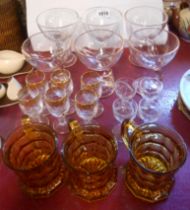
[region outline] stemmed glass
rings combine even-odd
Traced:
[[[75,100],[71,99],[71,95],[73,91],[74,87],[73,82],[71,75],[71,73],[66,69],[62,69],[58,68],[51,73],[50,77],[50,81],[52,86],[59,87],[65,89],[66,89],[68,97],[69,97],[70,103],[70,107],[68,112],[67,115],[73,114],[75,112],[74,101]]]
[[[59,87],[50,86],[52,85],[50,83],[49,86],[45,94],[44,98],[47,109],[50,113],[50,114],[56,118],[58,119],[53,122],[53,126],[54,130],[60,134],[64,134],[68,132],[67,122],[66,117],[66,115],[69,110],[70,105],[67,93],[67,90]]]
[[[114,80],[113,73],[111,67],[116,63],[117,63],[123,53],[124,43],[123,37],[113,31],[104,29],[95,29],[97,30],[93,30],[87,31],[79,35],[76,39],[74,43],[75,50],[81,62],[89,69],[93,70],[98,71],[101,76],[102,82],[102,97],[106,97],[112,94],[114,90]],[[96,37],[97,33],[99,38]]]
[[[98,95],[99,99],[101,98],[102,94],[102,84],[100,76],[97,72],[93,71],[88,71],[82,74],[80,79],[81,89],[85,88],[86,89],[90,89],[94,91]],[[98,105],[98,109],[95,117],[99,117],[103,112],[104,111],[104,107],[102,103],[99,100]]]
[[[126,28],[127,42],[129,49],[130,53],[129,58],[129,60],[132,64],[143,67],[141,65],[136,58],[136,57],[130,44],[130,40],[129,40],[133,33],[135,31],[139,29],[148,28],[152,29],[151,31],[151,35],[149,35],[149,38],[153,38],[159,34],[163,29],[167,27],[168,20],[168,16],[164,9],[148,6],[137,6],[139,7],[134,7],[129,9],[125,11],[124,16],[125,24]]]
[[[139,81],[139,90],[142,97],[139,102],[139,110],[138,108],[139,117],[145,122],[154,122],[158,120],[161,113],[159,108],[160,106],[161,97],[160,93],[162,92],[163,88],[163,83],[159,78],[155,77],[145,77]]]
[[[139,29],[133,32],[133,34],[130,38],[129,42],[135,58],[142,67],[155,71],[156,73],[157,83],[154,77],[146,79],[140,78],[137,84],[140,92],[142,94],[141,87],[143,83],[145,84],[144,88],[145,88],[147,93],[153,90],[154,93],[155,87],[159,89],[161,86],[161,90],[163,85],[161,71],[163,67],[173,60],[180,46],[180,42],[178,38],[174,33],[164,29],[164,30],[160,31],[157,35],[154,34],[155,28],[142,28],[144,29]],[[154,100],[151,100],[152,106],[149,103],[149,108],[147,112],[151,111],[155,111],[159,104],[157,100],[153,105]],[[145,108],[147,109],[147,100],[141,100],[140,106],[145,107],[139,109],[146,111]],[[155,121],[154,117],[157,114],[153,112],[152,117],[151,121]],[[154,36],[151,36],[153,32]],[[141,116],[145,119],[141,113]]]
[[[87,9],[86,9],[82,15],[81,16],[81,20],[85,30],[104,29],[110,30],[118,33],[119,35],[122,31],[122,27],[123,21],[122,13],[118,10],[114,8],[108,7],[92,7]],[[97,33],[95,34],[98,39],[99,39],[99,33]],[[108,33],[103,35],[105,35],[111,36],[110,35],[112,34]]]
[[[93,90],[84,88],[86,89],[81,89],[76,93],[75,98],[75,106],[76,112],[79,117],[83,119],[84,124],[90,124],[92,123],[92,119],[96,116],[98,109],[98,101],[99,99],[97,94]]]
[[[49,9],[45,11],[44,11],[38,15],[36,21],[38,26],[41,31],[46,37],[54,42],[56,46],[55,50],[56,62],[57,60],[59,66],[62,67],[69,67],[75,64],[77,57],[73,54],[71,49],[72,37],[78,24],[79,20],[79,16],[77,12],[75,10],[67,8],[52,8],[54,9]]]
[[[29,90],[25,85],[24,87],[22,87],[18,93],[18,96],[19,106],[22,111],[25,115],[29,116],[30,119],[35,122],[44,122],[44,119],[41,114],[42,114],[43,110],[44,107],[43,102],[41,95],[39,91],[31,92]]]
[[[32,65],[35,68],[45,72],[49,72],[53,70],[53,69],[57,67],[57,64],[56,59],[54,54],[55,44],[54,42],[46,38],[43,33],[36,33],[26,38],[22,44],[21,49],[22,54],[25,56],[26,61]]]
[[[118,142],[122,142],[120,135],[121,131],[120,133],[121,124],[125,119],[134,120],[137,114],[138,108],[138,106],[134,98],[136,94],[137,88],[136,90],[136,86],[133,85],[133,80],[129,78],[123,77],[118,79],[115,82],[115,92],[117,96],[117,98],[113,101],[112,106],[113,114],[115,118],[118,122],[119,123],[115,125],[112,130],[113,134],[115,135],[118,140]]]

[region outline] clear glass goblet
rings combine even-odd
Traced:
[[[81,16],[81,20],[85,30],[104,29],[110,30],[119,33],[117,34],[121,34],[122,31],[123,21],[122,13],[118,10],[114,8],[108,7],[92,7],[87,9],[86,9],[82,15]],[[94,33],[95,37],[98,39],[102,39],[102,35],[99,33]],[[112,34],[108,33],[104,33],[105,38],[110,38],[108,37]]]
[[[45,72],[49,72],[58,66],[57,65],[56,58],[54,54],[55,47],[55,43],[52,41],[46,38],[43,33],[36,33],[26,38],[22,44],[21,49],[22,54],[25,56],[26,61],[32,65],[35,68]]]
[[[81,89],[90,89],[94,91],[98,95],[99,99],[101,98],[102,94],[102,83],[100,75],[99,76],[98,72],[92,71],[88,71],[82,74],[80,79]],[[99,100],[98,105],[98,109],[97,113],[95,117],[99,117],[104,111],[104,107],[102,103]]]
[[[114,80],[113,73],[111,67],[118,62],[123,52],[124,46],[124,41],[122,37],[118,34],[110,30],[98,29],[94,30],[87,31],[79,35],[76,39],[74,43],[75,50],[80,60],[88,69],[97,71],[101,74],[102,82],[102,97],[106,97],[112,94],[114,90]],[[95,38],[94,34],[97,34],[95,33],[99,34],[100,39]],[[110,33],[110,36],[105,35]]]
[[[96,115],[98,110],[98,102],[99,98],[97,94],[93,90],[89,89],[81,89],[76,93],[75,98],[75,109],[78,116],[83,120],[84,124],[91,124],[93,119]]]
[[[70,102],[70,107],[68,112],[67,115],[73,114],[75,112],[74,101],[75,100],[71,99],[71,96],[73,92],[74,88],[73,82],[70,71],[66,69],[62,69],[58,68],[51,73],[50,77],[50,81],[52,86],[59,87],[65,89],[66,89]]]
[[[30,119],[35,122],[39,122],[46,123],[46,118],[45,118],[41,115],[43,111],[44,107],[43,102],[41,95],[42,94],[38,91],[33,92],[29,91],[29,89],[25,86],[23,87],[22,87],[18,93],[18,98],[19,106],[22,111],[25,115],[29,116]]]
[[[64,134],[68,132],[68,128],[67,124],[66,115],[69,110],[70,105],[67,93],[67,91],[62,88],[56,87],[52,87],[50,84],[49,87],[45,94],[44,100],[45,98],[45,104],[49,113],[57,119],[53,123],[53,127],[56,132],[60,134]]]
[[[125,11],[124,16],[125,23],[126,29],[126,38],[130,53],[129,57],[129,61],[134,65],[141,66],[141,63],[138,62],[132,49],[131,50],[130,40],[129,40],[133,33],[135,31],[139,29],[148,28],[155,28],[153,29],[152,29],[150,37],[153,37],[160,33],[163,29],[167,27],[168,20],[168,16],[166,12],[165,12],[163,8],[160,8],[148,6],[139,6],[137,7],[133,7]]]
[[[78,24],[79,20],[79,15],[75,10],[67,8],[53,8],[45,11],[44,11],[38,15],[36,21],[39,28],[44,35],[49,39],[55,42],[56,46],[55,54],[57,62],[58,62],[60,67],[69,67],[75,64],[77,58],[73,52],[72,51],[71,46],[73,35]]]

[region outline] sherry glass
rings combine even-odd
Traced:
[[[50,113],[50,114],[56,118],[58,119],[53,122],[53,126],[54,130],[60,134],[64,134],[68,132],[67,121],[65,116],[69,110],[70,105],[68,97],[67,91],[62,88],[58,87],[52,87],[50,84],[44,96],[45,102],[45,106],[46,104],[47,109]]]
[[[43,108],[44,108],[43,101],[41,95],[39,91],[32,92],[25,86],[21,88],[18,93],[18,98],[19,106],[22,111],[25,115],[29,116],[30,119],[35,122],[46,122],[42,116]]]
[[[67,8],[52,8],[54,9],[49,9],[39,14],[36,20],[38,26],[42,33],[49,39],[55,42],[56,48],[55,53],[56,59],[60,67],[69,67],[75,64],[77,58],[72,52],[71,48],[73,35],[78,24],[79,20],[79,15],[75,10]]]
[[[53,69],[57,67],[57,64],[56,59],[54,54],[55,48],[55,43],[52,41],[46,38],[43,33],[36,33],[26,38],[22,44],[21,49],[22,54],[25,56],[26,61],[32,65],[35,68],[45,72],[49,72],[53,70]]]
[[[102,82],[102,97],[106,97],[112,94],[114,90],[114,80],[113,73],[111,67],[118,62],[123,52],[124,46],[124,42],[123,37],[113,31],[104,29],[97,29],[95,30],[90,30],[83,33],[78,36],[75,40],[74,44],[75,50],[81,62],[89,69],[97,71],[101,74]],[[95,38],[95,34],[99,34],[99,39]]]
[[[66,89],[70,102],[70,108],[67,114],[67,115],[72,114],[75,112],[74,104],[74,100],[70,99],[74,88],[73,82],[70,71],[69,71],[66,69],[62,69],[58,68],[51,73],[50,77],[50,81],[52,86],[60,87],[61,88]]]
[[[78,116],[83,119],[84,124],[90,124],[92,123],[92,119],[96,116],[98,109],[98,102],[99,98],[97,94],[93,90],[87,89],[81,89],[76,93],[75,98],[75,109]]]
[[[99,99],[101,98],[102,94],[102,84],[100,74],[99,76],[98,72],[92,71],[88,71],[84,73],[81,76],[80,81],[81,85],[81,89],[85,88],[86,89],[90,89],[94,91],[98,95]],[[102,103],[99,100],[98,105],[98,109],[97,113],[95,117],[99,117],[103,112],[104,111],[104,107]]]

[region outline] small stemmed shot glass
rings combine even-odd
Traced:
[[[142,97],[139,102],[139,117],[145,122],[154,122],[158,120],[160,116],[160,108],[159,110],[160,104],[160,98],[161,100],[160,94],[163,89],[163,82],[157,77],[145,77],[139,81],[139,88],[140,94]]]
[[[92,124],[92,121],[95,116],[96,116],[98,109],[98,104],[99,98],[95,91],[92,91],[94,90],[83,88],[85,89],[81,89],[76,93],[75,98],[75,109],[78,116],[82,119],[84,124]]]
[[[25,78],[25,82],[28,89],[31,93],[35,93],[36,91],[40,93],[44,104],[44,96],[45,92],[47,89],[47,83],[46,74],[42,71],[35,69],[34,70],[27,74]],[[42,115],[44,116],[44,118],[49,115],[49,113],[46,108],[47,107],[43,106],[44,107]],[[49,121],[47,118],[46,121],[49,125]]]
[[[102,82],[101,77],[98,72],[92,71],[88,71],[82,74],[80,79],[81,89],[89,89],[95,91],[99,98],[100,99],[102,95]],[[104,111],[104,107],[102,103],[99,100],[98,105],[98,109],[95,117],[99,117]]]
[[[112,105],[113,114],[115,118],[119,123],[113,127],[112,131],[116,138],[117,138],[118,142],[122,142],[120,134],[121,124],[125,119],[134,120],[137,114],[138,108],[138,106],[135,100],[133,99],[136,94],[136,88],[133,84],[133,82],[131,79],[127,78],[119,78],[119,79],[115,81],[115,92],[117,96]]]
[[[46,107],[50,114],[56,118],[58,120],[54,120],[53,125],[54,130],[58,133],[60,134],[64,134],[68,132],[67,122],[66,117],[66,115],[69,110],[70,106],[67,90],[62,88],[53,86],[50,83],[49,86],[45,94],[44,98]]]
[[[50,81],[52,86],[58,87],[62,88],[67,90],[66,91],[70,101],[70,107],[68,112],[67,115],[73,114],[75,112],[74,101],[75,100],[71,99],[71,96],[73,92],[74,87],[73,82],[70,71],[69,71],[66,69],[57,69],[53,71],[50,76]]]
[[[24,87],[22,87],[18,93],[18,97],[19,105],[20,108],[23,113],[24,114],[28,116],[31,120],[31,121],[35,122],[46,123],[46,121],[43,117],[42,114],[44,107],[43,101],[40,92],[36,90],[35,92],[31,92],[25,85]]]

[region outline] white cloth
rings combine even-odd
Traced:
[[[38,14],[47,9],[54,8],[71,8],[76,10],[79,14],[80,15],[88,8],[98,6],[107,6],[115,8],[119,10],[123,13],[128,9],[133,7],[142,5],[158,7],[159,8],[163,8],[163,1],[161,0],[26,0],[27,16],[27,30],[28,36],[29,36],[37,32],[39,32],[39,30],[36,23],[36,18]]]

